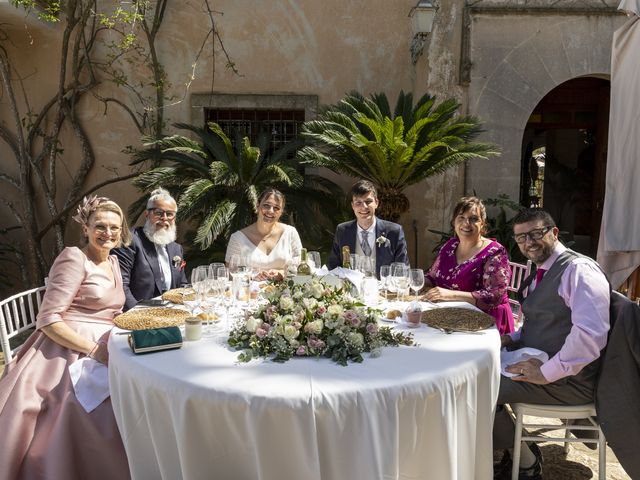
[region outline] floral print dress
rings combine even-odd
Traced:
[[[459,264],[456,259],[456,250],[460,240],[456,236],[447,241],[440,251],[434,263],[425,276],[433,286],[460,291],[470,292],[476,300],[476,306],[493,317],[500,334],[505,334],[513,331],[513,316],[508,300],[507,289],[511,276],[506,249],[499,242],[493,241],[473,257]]]

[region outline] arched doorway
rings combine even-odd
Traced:
[[[562,239],[577,251],[595,258],[603,206],[606,168],[610,84],[609,80],[591,77],[582,77],[567,81],[553,89],[540,101],[531,114],[523,134],[520,203],[527,206],[541,206],[552,214],[562,233]]]

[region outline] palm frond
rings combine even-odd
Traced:
[[[231,220],[237,207],[235,203],[229,200],[223,200],[204,218],[196,233],[195,241],[203,250],[209,248],[216,239],[227,231]]]

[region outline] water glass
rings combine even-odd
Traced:
[[[418,293],[424,286],[424,270],[416,268],[410,270],[410,287],[413,292],[416,297]]]
[[[351,253],[350,256],[350,266],[351,270],[357,270],[358,264],[359,264],[359,260],[361,256],[357,254],[353,253]]]
[[[359,256],[358,260],[359,262],[357,266],[357,270],[364,274],[365,277],[374,277],[375,279],[374,263],[371,257],[365,256]]]
[[[307,254],[307,260],[312,270],[313,271],[314,271],[321,268],[322,266],[320,253],[317,251],[309,251]]]

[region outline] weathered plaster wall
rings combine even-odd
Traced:
[[[227,68],[220,47],[216,47],[215,80],[212,86],[213,60],[208,46],[194,68],[194,59],[210,24],[199,0],[171,2],[158,43],[160,58],[166,65],[175,99],[164,109],[167,123],[199,120],[193,107],[202,94],[293,94],[317,96],[319,104],[336,102],[345,92],[355,89],[365,94],[383,90],[393,100],[402,88],[418,97],[427,91],[441,98],[453,96],[462,103],[462,111],[481,116],[487,131],[484,138],[499,145],[504,152],[499,159],[473,162],[409,189],[408,194],[413,209],[402,218],[412,256],[416,245],[413,232],[415,221],[418,234],[419,266],[429,266],[434,238],[426,229],[447,229],[452,206],[462,194],[475,192],[485,197],[504,192],[517,199],[522,130],[533,107],[548,91],[561,82],[580,75],[609,74],[611,35],[625,17],[601,13],[616,6],[618,0],[569,0],[554,2],[543,0],[440,0],[432,31],[415,66],[410,57],[412,34],[408,13],[417,0],[341,0],[221,0],[214,2],[217,24],[226,47],[241,76],[236,76]],[[49,97],[57,77],[58,28],[39,25],[25,30],[21,15],[8,15],[4,4],[0,9],[0,19],[10,21],[11,50],[36,110]],[[108,167],[125,174],[129,158],[120,151],[127,145],[139,145],[138,134],[124,114],[112,106],[105,117],[104,106],[95,99],[86,98],[82,117],[94,144],[98,166],[87,183],[94,184],[112,174]],[[100,193],[112,196],[125,207],[138,195],[128,183],[103,189]],[[77,153],[68,148],[63,154],[70,178]],[[11,170],[11,156],[0,146],[1,168]],[[0,120],[7,121],[6,99],[0,97]],[[11,223],[7,213],[0,208],[0,224]],[[68,244],[77,242],[77,231],[71,229]],[[110,87],[105,83],[99,92],[108,95]],[[352,180],[339,179],[346,188]]]

